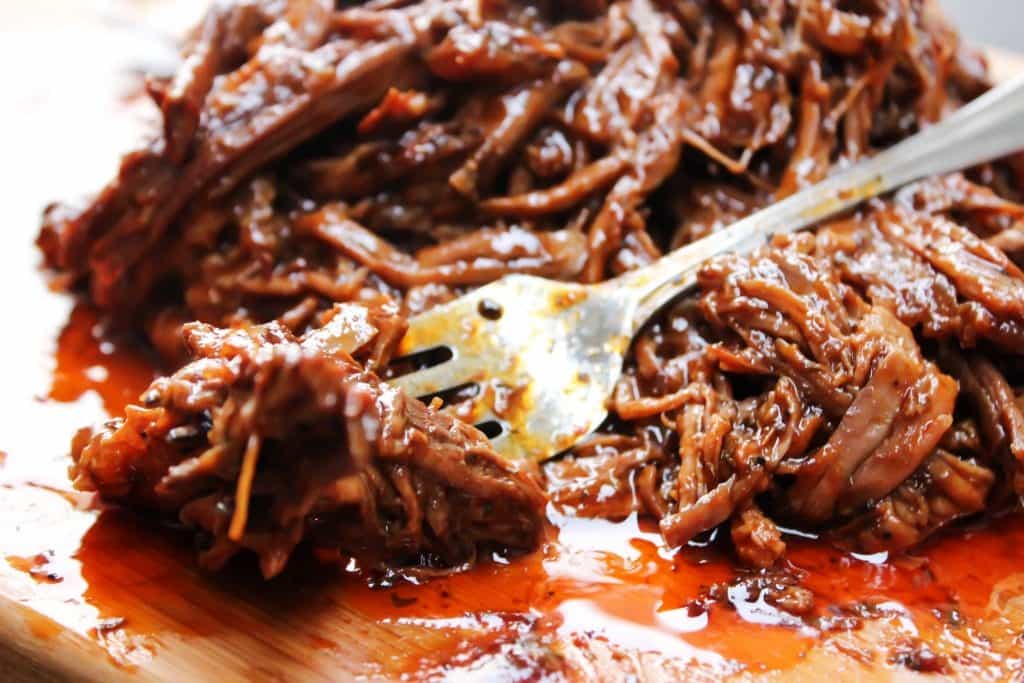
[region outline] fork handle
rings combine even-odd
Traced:
[[[1024,75],[1004,83],[969,103],[941,122],[868,159],[744,218],[728,228],[669,253],[651,265],[625,274],[607,282],[605,286],[629,292],[636,305],[634,331],[638,330],[667,303],[695,285],[697,271],[708,259],[726,253],[749,253],[775,235],[797,231],[853,207],[863,201],[927,176],[949,173],[1003,156],[1024,148]]]

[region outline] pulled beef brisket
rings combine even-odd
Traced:
[[[976,415],[977,429],[984,448],[976,457],[987,465],[1000,468],[1004,475],[1000,487],[1004,494],[1024,495],[1024,414],[1013,390],[1000,370],[989,360],[976,354],[966,355],[952,347],[946,346],[940,352],[940,360],[959,381],[961,395]]]
[[[938,448],[915,473],[891,493],[869,506],[867,510],[839,528],[836,533],[841,542],[866,552],[897,551],[914,546],[924,537],[941,527],[959,518],[980,512],[985,508],[995,475],[992,470]]]
[[[243,318],[256,322],[275,319],[310,295],[318,306],[380,294],[400,300],[407,283],[380,282],[374,266],[358,263],[338,243],[304,241],[289,230],[303,215],[343,201],[345,215],[400,251],[432,246],[443,251],[452,239],[494,229],[571,230],[586,239],[568,238],[573,254],[563,261],[584,266],[546,271],[552,276],[596,282],[659,256],[673,241],[670,218],[684,234],[691,216],[673,211],[671,187],[699,182],[757,190],[764,201],[822,177],[835,160],[853,159],[909,132],[985,88],[975,72],[958,66],[975,62],[924,0],[894,6],[870,1],[842,11],[829,2],[720,3],[709,0],[622,0],[611,3],[478,3],[461,0],[342,4],[313,0],[239,2],[217,1],[185,46],[181,68],[168,83],[152,82],[150,90],[164,117],[164,128],[147,146],[125,157],[119,175],[84,209],[54,206],[47,212],[39,239],[47,264],[89,284],[93,300],[127,322],[147,326],[168,306],[181,306],[184,317],[221,325]],[[270,252],[262,242],[250,243],[249,181],[263,177],[272,187],[268,208],[287,235]],[[471,283],[537,268],[515,259],[491,259],[484,240],[469,241],[463,260],[491,262]],[[223,304],[193,303],[185,293],[204,288],[223,294]],[[228,259],[237,263],[229,272],[208,262]]]
[[[497,458],[478,431],[395,391],[382,380],[407,318],[511,272],[592,283],[640,267],[931,123],[987,89],[984,60],[963,46],[930,0],[879,1],[625,0],[578,2],[222,0],[189,37],[175,77],[148,85],[164,124],[87,206],[48,208],[38,242],[48,264],[119,323],[144,331],[169,365],[183,368],[161,380],[120,420],[74,444],[74,482],[111,499],[176,513],[207,536],[204,564],[217,567],[242,547],[259,553],[265,575],[277,574],[297,542],[333,548],[371,564],[458,567],[486,548],[528,549],[539,539],[545,496],[531,475]],[[1024,415],[1018,393],[1024,384],[1024,156],[914,185],[800,236],[779,239],[750,255],[718,258],[701,269],[700,292],[663,311],[635,340],[605,428],[544,468],[548,500],[578,513],[619,518],[636,511],[656,518],[668,543],[679,546],[725,523],[742,562],[767,568],[786,552],[778,522],[828,533],[835,541],[861,550],[905,549],[958,518],[1008,507],[1024,492]]]
[[[180,511],[181,521],[205,532],[210,540],[201,554],[203,565],[216,569],[242,548],[257,552],[266,577],[280,573],[294,547],[305,538],[318,547],[336,549],[369,565],[455,567],[474,559],[478,550],[525,550],[534,547],[541,529],[544,496],[536,476],[498,457],[479,431],[386,385],[362,364],[380,366],[398,337],[389,329],[404,324],[392,315],[346,303],[331,310],[324,326],[298,340],[278,323],[224,330],[195,322],[184,332],[195,359],[172,376],[156,380],[126,415],[96,434],[77,437],[72,475],[78,488],[97,490],[108,499]]]
[[[796,477],[785,502],[795,516],[819,524],[845,509],[855,509],[892,491],[925,459],[951,425],[957,384],[924,359],[909,329],[885,310],[872,308],[840,282],[834,273],[800,251],[810,240],[799,238],[792,242],[777,239],[776,246],[747,258],[722,258],[701,270],[702,304],[707,319],[715,326],[728,328],[741,338],[752,371],[787,377],[795,384],[806,405],[819,407],[825,422],[835,427],[820,449],[798,454],[799,463],[780,463],[786,472]]]
[[[964,347],[972,347],[984,340],[1015,353],[1024,341],[1024,275],[1005,253],[952,219],[951,215],[994,213],[1017,220],[1024,218],[1024,206],[1000,199],[956,175],[907,187],[892,205],[878,207],[860,220],[852,220],[819,232],[822,251],[832,252],[832,258],[846,278],[867,291],[869,297],[885,307],[927,337],[941,339],[956,336]]]

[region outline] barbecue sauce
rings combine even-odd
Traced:
[[[547,540],[530,556],[485,560],[466,572],[434,577],[372,574],[340,559],[299,552],[281,578],[264,584],[249,556],[236,559],[223,574],[209,575],[195,568],[191,532],[166,528],[174,523],[113,508],[99,509],[93,497],[73,491],[64,474],[68,461],[61,451],[46,452],[19,435],[49,423],[55,432],[80,422],[66,413],[115,414],[144,389],[156,371],[144,349],[112,336],[89,308],[77,306],[58,335],[48,387],[23,387],[25,411],[3,434],[9,449],[3,469],[3,552],[6,560],[0,590],[38,613],[41,625],[53,622],[94,640],[119,664],[136,668],[191,638],[229,641],[244,636],[247,619],[300,629],[311,651],[371,674],[420,676],[465,673],[538,679],[562,673],[580,674],[589,656],[628,672],[646,666],[718,676],[736,673],[800,672],[824,652],[846,667],[932,669],[965,677],[1006,675],[1017,663],[1008,653],[1019,651],[1024,624],[1024,518],[1012,516],[950,530],[911,554],[894,557],[849,555],[822,541],[790,535],[785,565],[770,573],[740,570],[714,539],[674,552],[665,547],[653,524],[631,517],[617,523],[575,517],[550,507]],[[346,638],[332,637],[332,622],[343,616],[388,633],[402,647],[359,649]],[[196,607],[209,602],[233,604],[232,618]],[[41,638],[52,637],[54,626],[31,628]],[[51,343],[42,332],[36,341],[41,347]],[[803,596],[804,601],[787,601],[787,593]],[[52,449],[63,440],[41,440]]]

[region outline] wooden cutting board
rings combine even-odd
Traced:
[[[117,411],[141,391],[153,374],[145,353],[106,338],[89,310],[45,289],[32,242],[44,202],[86,191],[111,174],[120,151],[136,139],[149,113],[138,97],[140,72],[167,69],[174,59],[174,38],[201,10],[206,1],[71,3],[48,0],[0,7],[0,62],[5,68],[5,192],[12,222],[0,235],[8,329],[0,366],[2,410],[0,496],[0,681],[194,681],[390,679],[434,674],[490,680],[516,679],[558,662],[588,678],[618,680],[629,674],[654,680],[744,678],[781,680],[934,679],[918,670],[940,663],[947,675],[967,680],[1011,678],[1024,667],[1024,520],[1012,519],[940,541],[912,557],[878,565],[879,558],[852,558],[813,542],[791,541],[791,561],[824,605],[845,605],[835,623],[854,624],[853,606],[860,610],[856,630],[812,631],[754,597],[735,599],[736,610],[698,606],[693,600],[714,584],[727,585],[734,573],[726,560],[709,551],[674,558],[660,549],[656,535],[631,519],[620,524],[555,519],[558,535],[542,550],[509,566],[491,565],[425,585],[370,590],[361,577],[299,560],[282,579],[265,584],[245,561],[214,577],[197,570],[187,535],[117,510],[96,513],[89,498],[71,491],[65,475],[67,443],[75,429]],[[1024,62],[996,54],[997,74],[1024,73]]]

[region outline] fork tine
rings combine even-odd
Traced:
[[[419,398],[451,389],[470,383],[482,381],[485,374],[479,364],[465,358],[456,358],[435,366],[390,379],[389,383],[402,389],[407,395]]]
[[[514,438],[512,433],[507,430],[496,437],[489,440],[493,449],[500,455],[511,461],[516,462],[528,461],[536,455],[527,450],[518,439]]]
[[[458,319],[459,314],[455,307],[450,304],[436,307],[424,313],[420,313],[408,321],[408,328],[398,348],[398,356],[408,356],[442,346],[451,346],[453,341],[459,337],[459,327],[451,322]]]
[[[465,419],[475,425],[478,425],[490,422],[496,422],[503,425],[503,432],[508,432],[508,426],[506,422],[494,414],[490,408],[485,403],[481,402],[479,396],[468,401],[472,404],[472,408],[468,409],[473,413]],[[463,412],[467,409],[463,406],[462,410]]]

